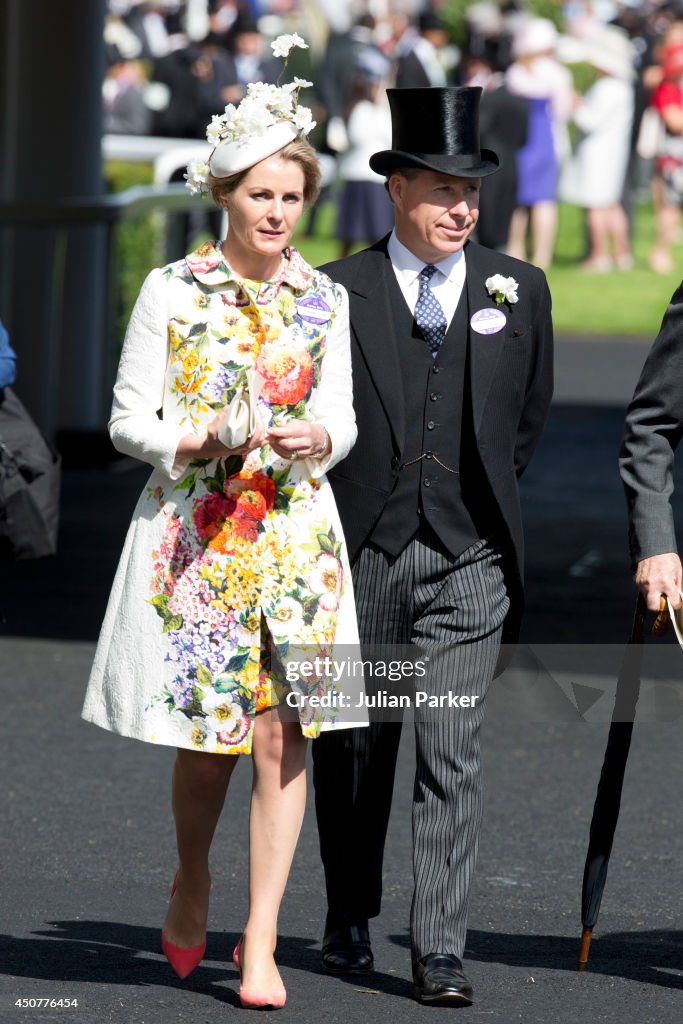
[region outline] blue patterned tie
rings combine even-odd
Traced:
[[[419,275],[419,293],[414,314],[415,321],[420,329],[433,356],[437,354],[446,334],[447,322],[444,312],[433,292],[430,285],[430,281],[437,269],[434,265],[428,264],[423,267]]]

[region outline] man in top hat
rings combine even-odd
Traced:
[[[352,452],[330,474],[351,558],[363,645],[418,644],[425,673],[418,688],[446,704],[432,718],[415,706],[416,767],[413,806],[414,895],[411,914],[411,945],[417,998],[427,1004],[470,1005],[473,990],[462,969],[469,889],[476,857],[482,809],[479,739],[485,697],[503,640],[515,641],[521,609],[523,543],[517,482],[539,440],[552,392],[552,332],[549,292],[542,271],[470,241],[477,222],[481,181],[499,167],[495,153],[480,149],[478,123],[480,88],[389,89],[394,148],[372,155],[371,168],[384,175],[395,212],[395,231],[370,248],[323,268],[349,292],[354,394],[359,440]],[[401,726],[372,709],[370,728],[329,734],[313,746],[316,804],[328,902],[322,966],[334,973],[367,973],[374,967],[367,920],[380,912],[383,854]],[[470,710],[447,705],[451,694],[477,697]]]

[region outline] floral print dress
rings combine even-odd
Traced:
[[[217,243],[207,243],[195,253],[148,276],[130,319],[115,388],[110,433],[118,450],[151,463],[155,468],[135,510],[105,616],[83,710],[84,717],[98,725],[138,739],[216,753],[250,753],[255,713],[284,699],[283,665],[294,650],[312,656],[359,650],[350,572],[341,526],[325,470],[346,455],[357,436],[352,404],[347,295],[341,287],[307,265],[295,249],[285,250],[277,279],[264,282],[240,280],[232,273]],[[191,460],[175,455],[181,436],[202,430],[231,399],[251,368],[264,380],[257,408],[267,426],[298,418],[325,424],[333,449],[325,459],[283,460],[267,445],[245,456]],[[335,699],[327,709],[308,699],[299,703],[302,733],[315,738],[323,729],[365,724],[362,711],[340,716]],[[321,671],[296,686],[308,696],[337,695],[338,687]],[[344,698],[355,709],[363,680]]]

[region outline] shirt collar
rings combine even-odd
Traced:
[[[226,260],[218,241],[205,242],[197,251],[186,256],[185,261],[193,277],[202,284],[212,286],[234,283],[239,288],[240,279],[232,270]],[[296,292],[304,292],[311,286],[313,279],[313,270],[305,261],[297,250],[288,246],[283,252],[279,271],[273,280],[263,282],[262,290],[272,293],[273,288],[278,289],[283,284],[287,284]]]
[[[406,283],[410,284],[414,282],[426,264],[423,260],[419,258],[400,241],[393,230],[389,239],[387,247],[389,256],[393,265]],[[442,276],[451,281],[455,280],[458,270],[461,271],[464,266],[464,249],[461,248],[433,265]],[[435,283],[438,278],[434,278]]]

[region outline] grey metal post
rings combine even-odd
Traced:
[[[0,6],[0,196],[5,202],[99,196],[102,191],[101,154],[102,112],[101,86],[104,70],[103,29],[107,0],[69,0],[68,4],[47,0],[5,0]],[[41,224],[27,228],[4,227],[0,239],[0,315],[7,324],[18,355],[18,392],[44,430],[98,430],[104,425],[109,404],[110,360],[103,329],[106,264],[106,228],[88,225],[57,229]]]

